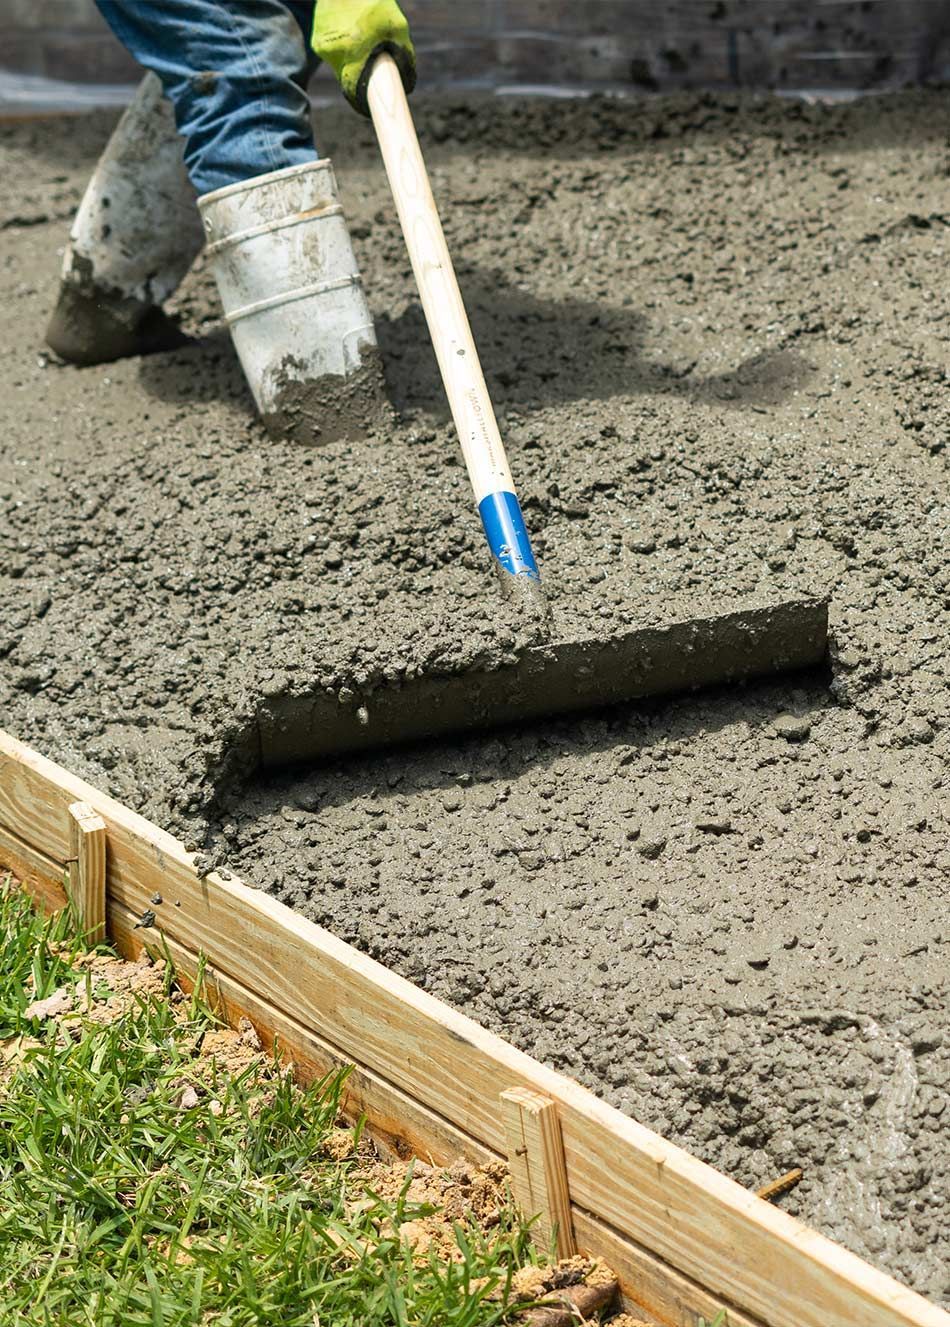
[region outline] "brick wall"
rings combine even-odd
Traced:
[[[485,84],[603,85],[641,91],[698,86],[731,86],[794,88],[872,88],[950,76],[950,0],[404,0],[418,46],[424,85]],[[132,81],[137,69],[108,31],[91,0],[0,0],[0,67],[55,78],[92,83]]]

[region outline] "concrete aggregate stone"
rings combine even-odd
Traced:
[[[730,94],[619,101],[417,100],[420,131],[526,511],[560,622],[577,635],[804,591],[830,595],[833,642],[827,670],[258,776],[234,755],[261,699],[319,687],[350,704],[371,684],[508,658],[519,637],[499,606],[371,129],[346,109],[319,112],[318,143],[335,161],[380,339],[395,421],[358,441],[305,448],[267,437],[252,411],[201,260],[176,298],[192,347],[85,371],[57,365],[41,348],[69,219],[113,122],[106,114],[0,126],[0,299],[0,723],[186,839],[201,871],[226,865],[751,1187],[801,1165],[805,1178],[782,1205],[937,1300],[949,1303],[947,1193],[950,754],[950,504],[947,469],[948,92],[928,89],[832,107]]]

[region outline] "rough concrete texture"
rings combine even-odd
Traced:
[[[377,671],[412,676],[436,664],[504,657],[516,631],[489,618],[495,594],[370,128],[341,109],[322,118],[320,140],[336,161],[400,421],[357,444],[304,449],[269,439],[255,420],[202,268],[177,301],[197,347],[93,370],[55,367],[40,351],[68,218],[110,125],[102,118],[4,127],[0,355],[0,708],[5,726],[160,821],[201,838],[205,817],[240,872],[751,1186],[801,1164],[806,1178],[784,1205],[935,1298],[947,1298],[947,1038],[950,574],[947,557],[947,93],[935,90],[840,108],[698,96],[646,103],[416,103],[439,197],[539,554],[565,626],[604,631],[788,592],[831,592],[834,645],[830,673],[629,707],[266,778],[240,794],[219,778],[223,756],[261,696],[316,683],[348,691]]]

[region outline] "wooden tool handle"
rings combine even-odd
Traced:
[[[501,491],[513,492],[513,481],[425,166],[398,68],[392,57],[384,53],[376,58],[367,86],[368,103],[405,238],[427,322],[477,503],[489,494]]]

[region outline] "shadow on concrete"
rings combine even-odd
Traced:
[[[178,350],[144,357],[140,363],[139,378],[145,390],[156,399],[185,404],[223,402],[232,402],[253,417],[255,410],[254,403],[226,328],[220,327]]]
[[[621,396],[672,394],[698,403],[719,402],[735,408],[775,406],[808,381],[813,369],[801,355],[788,346],[751,357],[719,375],[696,376],[685,366],[669,366],[645,356],[646,320],[633,306],[628,308],[585,300],[547,300],[515,288],[499,272],[470,268],[459,277],[490,392],[496,404],[536,408],[574,401],[604,401]],[[254,408],[226,329],[218,328],[186,349],[143,359],[140,374],[144,389],[162,400],[186,403],[230,400]],[[398,410],[423,410],[446,420],[450,415],[421,306],[416,299],[400,316],[376,318],[390,397]]]
[[[621,762],[647,761],[660,776],[669,751],[700,737],[741,723],[751,730],[766,728],[779,713],[790,708],[816,717],[836,704],[828,689],[830,666],[824,665],[799,672],[667,697],[629,702],[585,714],[540,719],[530,723],[511,724],[476,733],[373,751],[316,765],[297,765],[283,770],[259,771],[243,786],[223,793],[219,805],[224,819],[251,820],[285,808],[330,809],[370,796],[385,810],[389,802],[419,793],[457,788],[462,777],[501,788],[528,769],[542,770],[566,761],[582,761],[614,750]],[[779,749],[788,745],[777,738]]]
[[[489,387],[495,402],[531,406],[655,393],[683,396],[697,403],[719,401],[740,407],[776,405],[806,382],[813,370],[804,358],[788,346],[751,357],[722,374],[696,377],[687,366],[669,366],[646,356],[647,321],[637,309],[579,299],[547,300],[513,287],[500,272],[473,268],[460,272],[459,279]],[[414,301],[400,317],[376,319],[392,402],[399,408],[421,408],[448,417],[437,365],[420,304]]]

